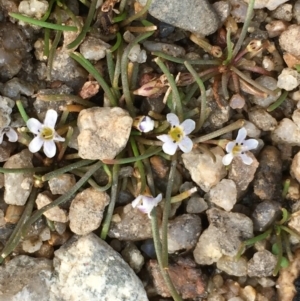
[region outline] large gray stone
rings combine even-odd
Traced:
[[[214,33],[218,29],[220,21],[218,16],[214,8],[210,5],[209,1],[203,0],[184,0],[186,1],[178,0],[153,0],[149,10],[150,14],[161,21],[167,23],[185,30],[204,35],[208,35]],[[142,5],[146,4],[147,0],[138,0]]]
[[[52,261],[47,259],[41,259],[33,258],[23,255],[15,257],[4,265],[0,267],[0,301],[49,301],[49,297],[52,273]]]
[[[97,301],[101,300],[128,301],[147,301],[148,299],[142,284],[133,271],[117,252],[114,251],[109,245],[94,234],[92,233],[86,236],[74,237],[65,244],[65,245],[55,252],[55,256],[53,261],[55,272],[54,282],[51,288],[51,296],[50,301],[61,301],[80,300]]]

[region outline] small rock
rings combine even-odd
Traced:
[[[296,250],[293,257],[293,261],[289,264],[289,266],[285,268],[281,268],[279,271],[279,278],[277,279],[277,283],[276,288],[277,286],[278,297],[280,301],[296,301],[295,295],[300,293],[296,290],[294,283],[294,282],[298,282],[297,279],[299,277],[300,269],[299,271],[300,261],[300,249]]]
[[[79,156],[84,159],[99,160],[108,159],[112,159],[123,150],[127,143],[131,131],[132,119],[129,115],[128,112],[118,107],[113,108],[103,107],[95,107],[87,109],[81,111],[78,117],[78,126],[80,133],[78,137],[78,142]]]
[[[87,37],[84,41],[80,46],[80,53],[88,60],[93,60],[97,61],[104,58],[106,55],[106,50],[112,47],[108,44],[102,41],[98,38],[91,37]]]
[[[298,24],[300,24],[300,1],[298,0],[294,3],[293,10],[293,16]]]
[[[168,226],[168,253],[174,253],[180,250],[189,250],[193,248],[196,244],[200,235],[202,229],[201,224],[201,220],[199,216],[190,214],[184,214],[177,217],[173,220],[169,221]]]
[[[237,200],[237,190],[236,185],[234,181],[229,179],[223,179],[208,192],[208,196],[209,200],[218,206],[227,211],[231,211]]]
[[[229,170],[228,179],[230,179],[234,181],[236,185],[237,193],[237,198],[241,197],[247,189],[249,185],[252,181],[259,164],[257,160],[254,155],[250,152],[249,151],[247,155],[253,159],[253,163],[249,165],[244,164],[242,160],[239,156],[234,157],[231,166]]]
[[[276,143],[284,143],[288,144],[292,146],[300,146],[300,128],[290,119],[286,118],[282,119],[282,120],[271,134],[271,136],[272,140]]]
[[[267,97],[252,96],[252,102],[264,108],[268,107],[268,106],[276,101],[281,94],[281,91],[278,91],[275,95],[271,94],[267,95]],[[272,91],[274,91],[277,87],[277,80],[272,77],[263,75],[263,76],[258,77],[255,81],[256,82],[262,86],[267,88]]]
[[[276,119],[272,117],[269,113],[267,113],[265,109],[258,107],[255,108],[248,112],[249,120],[255,124],[258,128],[264,131],[271,131],[275,129],[277,125],[277,123]]]
[[[283,20],[288,22],[292,20],[293,16],[292,9],[293,9],[293,5],[291,4],[285,4],[281,5],[274,10],[271,14],[272,17],[279,20]]]
[[[4,201],[8,204],[22,206],[25,204],[31,192],[32,187],[33,183],[33,173],[6,173],[4,176],[5,188],[4,197]],[[4,165],[3,168],[33,168],[32,159],[32,154],[27,148],[19,153],[10,157]]]
[[[201,213],[207,210],[208,209],[208,205],[204,199],[200,197],[196,196],[192,196],[187,202],[187,204],[186,209],[187,213],[192,213],[196,214]]]
[[[272,276],[274,268],[275,268],[277,261],[276,256],[267,250],[263,250],[265,251],[261,251],[254,253],[253,258],[249,260],[248,265],[248,276],[251,277],[265,277]]]
[[[5,222],[13,224],[17,224],[17,223],[21,217],[23,212],[25,208],[25,206],[23,206],[9,205],[5,213]]]
[[[161,51],[165,53],[174,57],[183,57],[185,54],[186,53],[185,48],[178,45],[163,43],[159,42],[147,41],[143,43],[144,48],[148,51],[151,52],[157,51]]]
[[[221,22],[221,23],[225,22],[228,17],[229,17],[231,9],[231,6],[229,2],[225,1],[219,1],[212,4]]]
[[[77,194],[75,198],[73,199],[69,210],[70,228],[73,233],[80,235],[84,235],[88,234],[99,227],[103,217],[103,213],[105,208],[108,204],[110,200],[109,196],[104,192],[98,191],[93,188],[89,188]]]
[[[41,247],[43,243],[41,239],[38,237],[32,237],[32,238],[24,240],[22,243],[22,247],[23,251],[24,251],[28,253],[33,253],[39,250]]]
[[[234,258],[236,257],[223,256],[218,260],[217,264],[217,268],[223,271],[229,275],[231,275],[239,277],[246,276],[247,274],[247,259],[243,257],[241,257],[238,259]]]
[[[300,85],[300,75],[296,70],[289,68],[284,68],[281,73],[278,77],[278,81],[277,84],[278,88],[284,89],[288,91],[290,91],[294,89]]]
[[[200,269],[198,268],[176,264],[169,264],[168,268],[168,272],[176,290],[181,295],[183,299],[196,299],[202,296],[205,291],[205,284],[202,278],[202,274]],[[158,294],[164,297],[171,297],[168,287],[167,287],[163,278],[157,261],[155,260],[150,260],[148,263],[148,269],[153,279],[154,285],[156,290]]]
[[[123,301],[121,300],[132,301],[147,301],[148,299],[142,284],[131,268],[123,260],[120,255],[116,252],[104,241],[95,235],[92,233],[88,235],[79,237],[74,237],[56,252],[53,262],[55,273],[51,287],[51,297],[53,301],[64,300],[87,300],[91,301],[108,300]]]
[[[141,50],[140,44],[135,44],[131,49],[128,55],[128,59],[132,62],[136,62],[141,64],[147,61],[147,55],[145,50]]]
[[[276,9],[279,6],[284,3],[288,1],[289,0],[256,0],[254,4],[254,9],[259,9],[266,8],[271,11]],[[249,3],[249,0],[244,0],[248,3]]]
[[[240,295],[244,300],[249,301],[254,301],[259,299],[256,299],[257,295],[258,295],[256,289],[249,285],[248,285],[243,288],[241,288],[240,293]],[[265,300],[260,300],[263,301]]]
[[[49,220],[53,221],[60,222],[64,223],[68,221],[67,211],[60,208],[57,206],[54,207],[44,212],[43,215],[46,216]],[[37,208],[40,209],[45,206],[51,203],[52,203],[53,200],[51,199],[47,193],[39,193],[36,200]]]
[[[60,194],[64,194],[68,192],[76,183],[76,180],[74,175],[72,174],[63,174],[49,180],[48,182],[50,189],[50,190],[53,195]]]
[[[260,165],[256,173],[254,181],[254,193],[262,200],[272,200],[276,201],[276,200],[280,201],[282,193],[282,186],[281,182],[282,176],[282,162],[280,158],[280,153],[276,147],[270,146],[266,146],[263,150],[260,155]]]
[[[222,162],[222,158],[224,154],[223,150],[219,147],[215,147],[209,150],[216,156],[216,161],[214,162],[211,156],[207,153],[200,153],[200,151],[195,149],[188,153],[183,153],[182,157],[184,165],[189,171],[194,182],[198,184],[203,191],[207,192],[214,186],[222,180],[227,174],[226,169]]]
[[[50,4],[46,1],[42,0],[28,0],[24,1],[21,1],[18,8],[20,14],[24,14],[30,17],[41,19],[48,9],[49,5]]]
[[[300,233],[300,211],[297,211],[292,214],[290,219],[288,223],[288,226],[293,229],[298,233]]]
[[[100,86],[99,85],[97,81],[89,81],[85,82],[81,89],[79,93],[79,96],[84,99],[88,99],[96,95],[99,91]]]
[[[300,152],[298,152],[294,157],[292,161],[290,172],[290,173],[298,182],[299,184],[300,182]]]
[[[300,26],[293,24],[295,25],[290,25],[287,30],[286,30],[280,35],[279,39],[279,43],[282,49],[287,52],[297,57],[300,56],[300,42],[299,38],[300,34]]]
[[[296,125],[300,128],[300,109],[295,109],[297,110],[294,110],[292,117],[292,119]]]
[[[247,132],[247,136],[251,138],[259,138],[261,134],[261,132],[253,123],[249,121],[245,121],[244,127],[246,128]]]
[[[120,240],[124,240],[135,241],[144,240],[152,237],[151,222],[146,215],[141,212],[136,208],[132,207],[131,203],[123,207],[116,208],[110,227],[109,231],[108,236],[112,238],[116,238]]]
[[[22,95],[31,96],[34,94],[34,86],[33,84],[20,79],[16,77],[15,77],[5,83],[2,91],[3,95],[12,99],[19,99],[21,94]]]
[[[280,203],[272,201],[263,201],[257,205],[252,214],[252,218],[254,227],[254,231],[264,232],[265,231],[272,225],[274,224],[275,220],[277,220],[280,216],[282,212],[281,211],[281,207]]]
[[[144,257],[136,246],[136,245],[130,242],[128,242],[125,247],[121,253],[121,254],[123,258],[135,272],[135,273],[139,273],[142,268],[144,264]]]
[[[0,127],[1,129],[8,126],[9,125],[11,121],[11,117],[10,116],[12,112],[12,108],[14,107],[15,103],[12,99],[8,98],[9,97],[0,96]]]
[[[168,1],[160,0],[153,0],[149,9],[149,13],[154,17],[161,21],[172,25],[179,28],[199,34],[204,35],[208,35],[214,33],[218,29],[219,25],[219,19],[217,14],[212,7],[208,1],[200,0],[192,1],[194,0],[188,0],[183,2],[179,0]],[[146,0],[138,0],[143,6],[146,4]]]
[[[0,162],[5,162],[11,157],[11,153],[15,150],[17,145],[8,141],[3,141],[0,145]],[[4,173],[3,175],[3,180],[4,178]]]
[[[239,213],[226,212],[216,208],[207,210],[207,214],[210,225],[201,235],[193,253],[196,262],[199,264],[209,265],[219,260],[224,255],[232,257],[236,256],[242,242],[252,237],[253,237],[253,225],[251,220],[243,214]]]
[[[9,261],[4,265],[0,266],[0,290],[1,292],[0,299],[4,301],[12,300],[19,301],[17,300],[43,301],[50,300],[50,289],[51,279],[53,275],[52,270],[52,261],[47,259],[42,258],[38,259],[22,255],[14,258]]]
[[[74,90],[79,91],[82,86],[86,80],[87,72],[75,61],[69,56],[69,52],[61,48],[62,49],[57,49],[53,59],[52,67],[51,72],[51,81],[60,81],[73,88]]]

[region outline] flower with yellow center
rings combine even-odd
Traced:
[[[193,142],[187,135],[191,133],[195,128],[195,122],[189,118],[180,124],[177,116],[170,112],[167,116],[167,121],[171,124],[171,128],[167,134],[157,136],[158,139],[164,142],[163,147],[162,146],[164,152],[170,155],[174,155],[178,146],[185,154],[191,151],[193,146]]]
[[[256,149],[258,145],[258,141],[255,139],[251,139],[245,140],[245,139],[247,135],[247,131],[244,127],[239,130],[236,140],[231,142],[227,143],[226,148],[227,154],[223,157],[222,161],[224,165],[229,165],[232,161],[235,156],[240,156],[244,164],[249,165],[253,162],[253,159],[246,154],[247,151],[254,149]]]
[[[57,118],[57,112],[51,109],[47,111],[43,125],[38,120],[34,118],[30,118],[27,122],[27,127],[32,133],[36,135],[29,145],[29,150],[33,153],[38,152],[43,145],[43,150],[46,156],[50,158],[54,157],[56,152],[56,146],[54,141],[64,141],[65,139],[58,135],[54,129]]]

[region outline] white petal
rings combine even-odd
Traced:
[[[56,141],[61,141],[61,142],[65,141],[65,138],[64,138],[60,136],[55,132],[53,140]]]
[[[226,151],[229,153],[231,153],[233,149],[236,145],[236,142],[234,141],[230,141],[232,142],[228,142],[226,146]]]
[[[174,155],[177,149],[177,143],[174,143],[170,138],[170,141],[165,142],[162,147],[164,152],[167,154],[172,155]]]
[[[133,208],[134,208],[139,204],[142,199],[142,195],[140,195],[131,202],[133,203],[131,203]]]
[[[236,139],[236,142],[240,144],[241,143],[244,141],[247,135],[247,131],[246,128],[242,127],[239,131]]]
[[[26,123],[27,126],[30,131],[31,132],[35,134],[39,134],[40,129],[41,131],[42,125],[38,120],[34,118],[30,118]]]
[[[51,158],[55,156],[56,150],[56,146],[54,141],[52,140],[48,141],[45,141],[44,144],[43,150],[45,154],[48,158]]]
[[[227,154],[222,158],[222,163],[227,166],[228,165],[232,162],[233,158],[233,154],[231,153]]]
[[[167,113],[167,120],[173,127],[173,125],[177,126],[179,125],[179,121],[178,117],[174,114],[173,113],[169,113],[168,115]]]
[[[33,139],[30,143],[28,147],[30,151],[30,152],[34,153],[38,152],[41,148],[44,142],[38,135],[37,137],[33,138]]]
[[[244,164],[248,165],[252,165],[251,164],[253,161],[253,159],[246,154],[240,154],[240,156]]]
[[[146,116],[142,122],[140,123],[139,128],[141,132],[145,132],[146,133],[152,131],[154,128],[154,122],[150,117]]]
[[[18,139],[18,135],[15,130],[14,130],[11,128],[8,129],[10,130],[6,132],[6,136],[7,136],[9,141],[12,142],[16,142]]]
[[[56,123],[58,114],[57,113],[55,110],[51,109],[47,111],[46,114],[44,122],[44,125],[51,128],[54,128]]]
[[[187,136],[185,137],[178,143],[179,147],[184,153],[188,153],[192,150],[193,146],[193,144],[192,140],[188,137]]]
[[[154,200],[156,204],[157,205],[162,199],[162,194],[161,193],[157,195],[157,196]]]
[[[186,135],[190,134],[195,128],[195,121],[191,120],[192,119],[188,119],[184,121],[180,126],[181,126],[183,130]]]
[[[165,134],[157,136],[157,139],[161,140],[163,142],[173,142],[173,141],[169,135]]]
[[[255,139],[247,139],[249,140],[245,140],[243,144],[243,149],[248,150],[256,149],[258,145],[258,141]]]

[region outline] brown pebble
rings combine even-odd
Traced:
[[[19,220],[20,219],[23,212],[25,208],[24,206],[10,205],[7,208],[5,215],[5,220],[7,223],[16,224]]]
[[[70,237],[72,235],[71,232],[67,231],[66,231],[61,235],[56,232],[52,232],[51,235],[51,237],[49,241],[47,242],[52,246],[60,246],[64,244]]]
[[[204,281],[202,277],[202,273],[200,269],[187,265],[169,264],[168,271],[171,279],[177,291],[182,297],[184,299],[192,299],[201,297],[205,290],[205,285]],[[170,297],[171,295],[164,281],[159,268],[158,262],[155,260],[149,260],[147,267],[153,279],[154,285],[156,289],[158,294],[164,297]]]
[[[43,258],[52,259],[54,254],[54,247],[47,242],[44,242],[39,250],[32,254],[36,257],[39,258]]]

